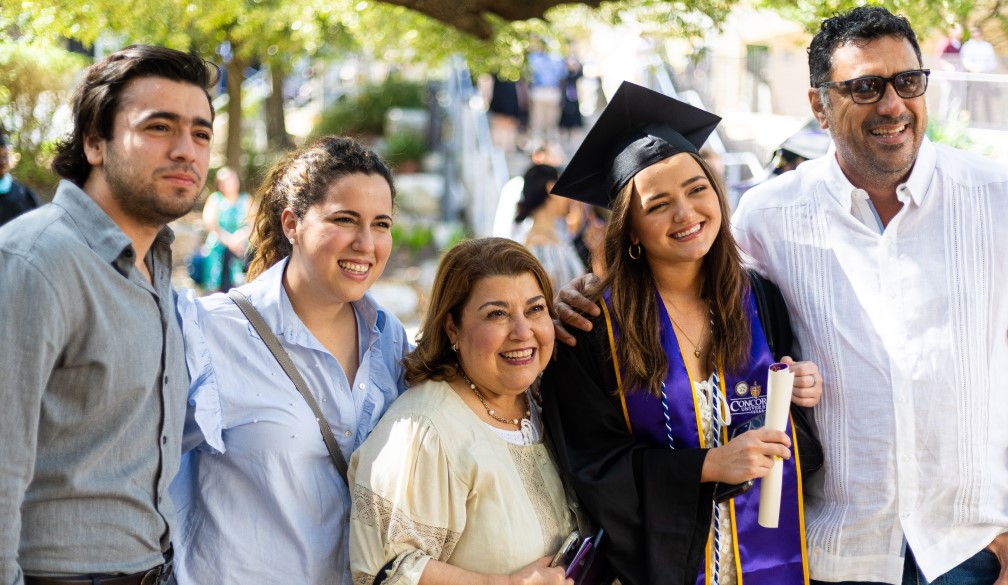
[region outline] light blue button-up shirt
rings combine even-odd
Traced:
[[[179,313],[186,344],[186,358],[191,377],[182,469],[170,490],[178,508],[180,527],[175,536],[176,574],[179,584],[198,583],[240,584],[257,583],[350,584],[347,521],[350,510],[350,494],[329,455],[311,409],[235,304],[223,293],[197,299],[191,290],[179,297]],[[369,295],[353,304],[358,324],[360,366],[351,385],[339,364],[298,318],[281,284],[285,259],[242,288],[294,362],[324,414],[347,461],[404,387],[401,357],[411,348],[405,331],[398,319],[379,306]]]

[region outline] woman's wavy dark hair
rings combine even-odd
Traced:
[[[410,387],[426,380],[448,380],[458,372],[457,354],[451,349],[451,343],[444,327],[446,318],[449,314],[457,325],[462,325],[462,311],[476,283],[482,279],[495,276],[516,276],[528,273],[533,275],[543,293],[550,316],[556,318],[553,289],[548,275],[534,255],[521,245],[507,238],[488,237],[463,241],[447,252],[442,259],[437,270],[427,309],[421,325],[415,350],[404,358],[405,380]]]
[[[254,250],[246,278],[251,280],[290,254],[293,249],[282,228],[281,215],[285,208],[290,208],[298,219],[303,219],[308,209],[324,198],[331,183],[343,177],[357,173],[382,176],[388,184],[395,204],[396,191],[391,171],[385,161],[377,154],[351,138],[327,135],[308,146],[289,153],[271,168],[255,196],[258,206],[249,246]]]
[[[134,45],[111,54],[90,66],[75,91],[72,102],[73,131],[57,144],[52,169],[58,175],[82,187],[93,167],[87,160],[84,148],[86,138],[94,133],[106,141],[112,138],[113,124],[125,86],[133,79],[144,77],[159,77],[194,85],[203,90],[210,106],[212,122],[215,114],[209,91],[220,79],[220,69],[214,64],[194,55],[158,46]]]
[[[630,203],[635,188],[632,179],[619,193],[614,201],[603,244],[605,276],[589,293],[589,298],[599,301],[604,291],[609,289],[613,317],[621,331],[615,348],[621,368],[625,391],[630,392],[647,390],[657,396],[661,394],[661,384],[667,375],[669,360],[662,348],[659,327],[659,314],[655,298],[654,280],[643,250],[638,260],[631,259],[627,253],[631,243]],[[737,245],[731,232],[729,218],[731,213],[723,187],[706,161],[697,154],[687,153],[697,161],[717,193],[722,216],[718,234],[703,261],[701,297],[710,303],[713,323],[711,359],[733,372],[739,371],[747,361],[751,347],[750,326],[742,301],[750,288]]]
[[[519,223],[523,221],[533,212],[545,203],[550,195],[548,185],[558,179],[559,173],[557,169],[551,165],[537,164],[529,168],[525,173],[521,199],[518,201],[515,222]]]

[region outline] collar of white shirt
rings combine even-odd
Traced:
[[[936,150],[933,144],[926,136],[922,142],[913,168],[906,182],[900,184],[897,188],[897,196],[902,203],[906,204],[912,201],[915,206],[921,206],[927,194],[935,171],[937,158]],[[854,186],[843,172],[836,158],[836,147],[831,143],[827,155],[831,160],[825,183],[828,191],[847,212],[855,213],[859,206],[859,202],[866,202],[870,205],[867,192]]]

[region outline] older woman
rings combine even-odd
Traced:
[[[448,252],[440,264],[416,350],[405,359],[406,379],[411,387],[392,407],[351,461],[350,477],[354,492],[351,522],[351,567],[356,583],[413,584],[508,582],[503,577],[514,574],[516,583],[565,583],[563,568],[549,568],[550,557],[575,525],[554,460],[544,446],[540,414],[528,391],[553,355],[553,292],[547,275],[531,253],[509,239],[490,238],[465,241]]]
[[[350,584],[347,535],[351,493],[339,467],[362,442],[403,387],[401,360],[410,343],[400,322],[366,293],[384,269],[390,254],[394,191],[391,172],[378,155],[348,138],[328,137],[292,153],[274,166],[260,189],[249,283],[237,289],[262,319],[262,332],[227,294],[196,298],[190,292],[179,300],[191,384],[182,469],[172,486],[181,525],[174,542],[178,583],[250,584]],[[303,396],[267,344],[271,338],[276,340],[307,391]]]
[[[822,391],[816,364],[790,360],[790,329],[779,292],[770,284],[746,272],[728,226],[728,201],[713,171],[696,152],[720,120],[715,116],[649,90],[624,82],[555,186],[553,192],[613,208],[604,240],[605,277],[588,294],[602,308],[591,332],[578,332],[574,348],[562,344],[542,383],[545,416],[556,439],[559,461],[567,468],[586,508],[611,536],[609,559],[622,583],[788,585],[807,583],[804,530],[801,520],[801,487],[790,424],[786,433],[763,428],[768,369],[778,358],[790,364],[796,375],[795,401],[804,406],[815,405]],[[785,458],[780,528],[768,529],[756,524],[760,484],[745,492],[752,480],[768,474],[776,458]]]

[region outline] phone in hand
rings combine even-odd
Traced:
[[[563,543],[554,556],[549,566],[554,567],[562,565],[569,565],[577,550],[580,539],[580,533],[575,529],[567,536]]]
[[[749,490],[753,485],[753,480],[749,480],[745,482],[737,484],[728,484],[719,482],[715,488],[714,495],[714,502],[719,503],[731,499]]]
[[[573,559],[569,564],[565,573],[565,578],[577,580],[591,557],[592,551],[599,545],[604,534],[604,529],[600,529],[598,533],[593,537],[585,538]]]

